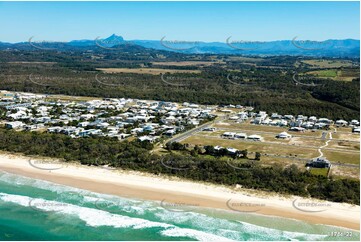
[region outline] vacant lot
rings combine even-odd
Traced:
[[[185,143],[196,145],[208,145],[237,148],[241,150],[246,149],[250,152],[262,152],[262,161],[267,161],[267,163],[280,163],[286,165],[291,163],[304,165],[305,160],[298,160],[294,158],[310,159],[320,156],[318,149],[322,147],[323,156],[332,162],[346,164],[360,164],[360,159],[359,157],[360,153],[359,134],[351,134],[349,127],[341,128],[337,128],[336,134],[332,129],[328,131],[320,130],[313,131],[307,130],[304,132],[289,132],[287,127],[282,127],[263,125],[254,125],[247,122],[239,123],[230,120],[226,120],[212,125],[218,129],[213,132],[202,131],[182,141]],[[225,132],[245,133],[248,135],[256,134],[260,135],[264,138],[263,142],[254,141],[239,139],[225,139],[220,136]],[[286,131],[293,136],[291,139],[278,139],[274,137],[282,131]],[[332,132],[333,139],[329,141],[325,148],[326,141],[330,138],[329,132]],[[325,133],[324,139],[322,133]]]
[[[197,145],[211,145],[215,146],[218,145],[224,147],[230,147],[242,150],[246,149],[250,152],[260,152],[263,154],[270,154],[280,156],[287,156],[310,159],[319,155],[316,148],[306,148],[298,146],[277,144],[277,143],[273,144],[255,141],[234,140],[228,139],[224,139],[220,137],[214,136],[210,136],[206,137],[202,135],[194,135],[182,141],[182,143],[187,143]]]
[[[151,68],[97,68],[97,70],[99,70],[105,73],[128,73],[141,74],[158,75],[162,73],[164,74],[169,73],[199,73],[202,71],[196,70],[181,70],[171,69]]]
[[[350,67],[352,66],[352,62],[348,61],[332,60],[304,60],[300,62],[302,62],[311,65],[316,68],[331,68],[346,67]]]

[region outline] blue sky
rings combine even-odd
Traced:
[[[103,38],[114,33],[123,36],[125,40],[141,39],[158,40],[165,36],[170,40],[203,41],[219,41],[224,42],[230,36],[235,40],[256,40],[263,41],[287,39],[291,39],[296,36],[300,39],[320,40],[353,38],[359,40],[360,18],[360,7],[359,2],[0,2],[0,41],[11,42],[27,41],[33,35],[35,40],[58,41],[67,41],[75,39],[94,39],[99,36]]]

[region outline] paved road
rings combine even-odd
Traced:
[[[210,122],[208,122],[197,127],[180,134],[177,135],[166,141],[167,143],[170,142],[170,143],[175,142],[180,142],[186,139],[192,135],[193,135],[201,131],[205,128],[207,128],[211,126],[211,125],[215,123],[220,122],[225,119],[225,116],[221,116],[223,117],[219,117],[214,120]]]

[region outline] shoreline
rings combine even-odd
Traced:
[[[65,163],[60,169],[48,170],[37,168],[29,163],[29,159],[35,161],[43,159],[12,154],[0,153],[0,170],[6,172],[82,189],[104,194],[108,194],[128,198],[150,200],[169,203],[220,209],[236,212],[251,213],[299,220],[314,224],[331,225],[360,231],[360,206],[348,204],[330,202],[313,199],[308,199],[295,196],[283,197],[264,192],[255,191],[256,195],[245,189],[235,190],[222,186],[189,181],[178,178],[168,178],[144,173],[85,166],[79,164]],[[316,208],[309,208],[310,203],[317,204]],[[47,158],[47,162],[55,159]]]

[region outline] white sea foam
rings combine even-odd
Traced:
[[[72,204],[64,203],[37,198],[33,198],[26,196],[17,195],[2,193],[0,191],[0,199],[5,202],[11,202],[26,207],[32,207],[37,210],[53,212],[76,216],[80,219],[86,222],[87,225],[92,227],[107,226],[118,228],[131,228],[136,229],[157,228],[166,229],[160,232],[163,236],[177,237],[187,237],[202,241],[233,241],[226,238],[205,232],[199,231],[192,229],[179,228],[171,224],[146,220],[147,219],[136,218],[115,214],[104,211],[91,208],[81,207]]]
[[[238,221],[242,226],[243,230],[246,231],[251,234],[255,234],[262,235],[262,240],[269,239],[278,240],[284,238],[282,239],[295,240],[321,240],[328,236],[327,235],[319,234],[312,234],[297,232],[283,231],[271,228],[268,228],[248,223],[240,221]]]
[[[234,241],[232,240],[227,238],[212,234],[196,230],[192,229],[178,228],[173,228],[162,231],[161,233],[163,236],[176,237],[188,237],[201,241],[227,241]]]
[[[22,206],[30,207],[30,206],[36,209],[44,211],[55,212],[76,216],[85,221],[88,226],[96,227],[103,226],[111,226],[117,228],[148,228],[155,227],[168,228],[174,226],[169,224],[158,222],[149,221],[144,219],[136,218],[114,214],[104,211],[91,208],[81,207],[75,205],[64,203],[35,198],[31,198],[26,196],[15,195],[0,193],[1,200],[18,204]]]

